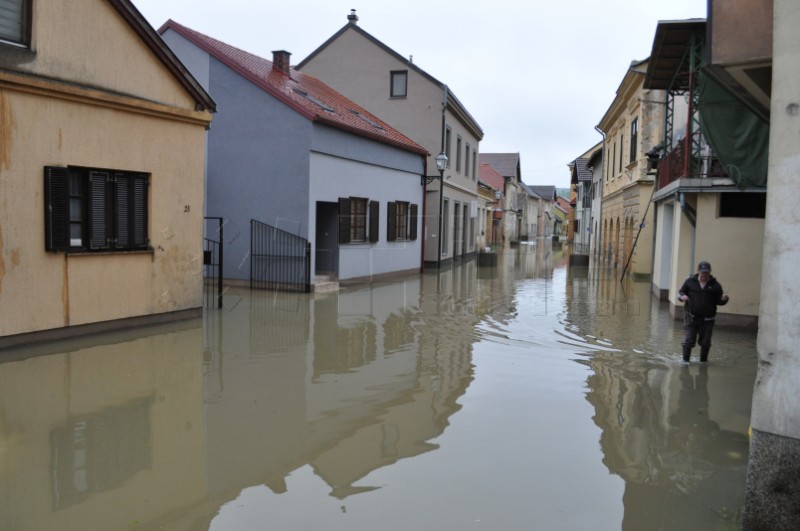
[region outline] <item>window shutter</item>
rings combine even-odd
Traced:
[[[148,224],[148,188],[149,180],[147,175],[141,174],[130,176],[132,201],[131,210],[132,210],[131,237],[130,246],[134,248],[147,248],[149,244],[147,228]]]
[[[131,192],[130,194],[131,183],[129,177],[122,174],[116,174],[116,195],[115,200],[116,248],[126,248],[130,247],[131,205]]]
[[[108,178],[108,173],[104,172],[90,172],[89,181],[89,219],[90,227],[89,234],[90,238],[89,247],[92,249],[104,249],[109,247],[110,233],[110,224],[107,216],[109,201],[109,195],[111,188]]]
[[[397,202],[388,202],[387,207],[387,241],[396,241],[397,223],[396,225],[397,209]]]
[[[57,167],[45,167],[45,250],[49,252],[67,251],[69,247],[69,174],[67,168]]]
[[[413,241],[417,239],[418,211],[418,204],[411,204],[409,210],[410,214],[409,225],[409,239]]]
[[[379,201],[369,201],[369,240],[371,243],[375,243],[379,241]]]
[[[4,2],[0,9],[0,39],[4,39],[13,42],[22,43],[25,41],[27,21],[26,22],[27,9],[26,3],[30,0],[12,0]]]
[[[339,244],[345,244],[350,242],[351,219],[350,206],[350,198],[339,198]]]

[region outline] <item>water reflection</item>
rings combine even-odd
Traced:
[[[748,450],[747,432],[750,412],[750,397],[755,374],[755,335],[724,329],[716,336],[719,355],[709,364],[679,364],[680,328],[649,292],[649,283],[620,282],[600,266],[570,277],[568,320],[573,329],[582,333],[586,342],[602,348],[583,361],[594,370],[587,382],[587,399],[595,409],[594,422],[603,430],[600,441],[606,467],[625,480],[623,529],[723,529],[736,525],[743,499]]]
[[[731,522],[743,496],[751,393],[755,372],[754,336],[718,328],[710,366],[679,366],[680,326],[649,293],[649,283],[619,282],[611,269],[567,267],[568,248],[541,241],[499,254],[497,267],[481,268],[469,260],[401,280],[349,287],[338,293],[314,295],[228,290],[224,309],[213,309],[201,320],[1,353],[0,381],[0,529],[254,529],[271,528],[384,529],[573,529],[592,528],[655,529],[719,528]]]

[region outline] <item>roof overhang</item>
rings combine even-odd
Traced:
[[[692,36],[697,35],[704,36],[706,25],[706,19],[690,19],[674,21],[660,21],[657,26],[644,84],[644,88],[652,90],[667,90],[680,91],[688,88],[688,80],[676,75],[678,74],[690,45]]]

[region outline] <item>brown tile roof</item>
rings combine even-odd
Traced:
[[[592,178],[592,171],[588,169],[588,158],[579,158],[574,160],[570,166],[571,168],[571,183],[575,184],[579,182],[587,181],[591,182]]]
[[[273,62],[229,45],[169,20],[159,30],[160,35],[170,28],[263,90],[310,120],[321,123],[364,137],[417,153],[425,155],[429,154],[427,150],[374,115],[315,78],[290,68],[289,75],[273,67]]]
[[[486,164],[479,164],[478,171],[479,175],[479,179],[496,190],[504,191],[504,177],[490,165]]]
[[[501,174],[502,176],[515,179],[518,177],[517,173],[520,162],[520,157],[519,153],[479,153],[479,164],[487,164],[491,166]]]

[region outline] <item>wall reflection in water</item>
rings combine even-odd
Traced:
[[[139,337],[142,331],[117,334],[3,353],[5,357],[12,355],[18,360],[0,365],[0,529],[21,530],[123,529],[149,521],[157,521],[178,508],[190,508],[205,500],[202,344],[202,324],[199,319],[178,325],[149,329],[150,337]]]
[[[239,293],[236,306],[213,314],[207,328],[207,407],[209,488],[220,503],[233,498],[246,486],[266,484],[275,492],[286,491],[285,477],[294,470],[308,464],[336,498],[375,489],[376,485],[357,485],[358,481],[376,469],[437,448],[428,441],[442,434],[472,378],[471,352],[478,320],[474,261],[400,281],[349,287],[337,293],[314,295],[265,292]]]
[[[602,430],[600,442],[608,469],[625,480],[623,529],[635,530],[656,528],[673,530],[736,528],[743,500],[749,442],[747,436],[750,415],[751,393],[755,376],[754,335],[723,328],[716,328],[711,364],[679,364],[680,327],[650,294],[649,283],[621,282],[613,276],[616,271],[599,267],[570,274],[567,291],[569,324],[586,335],[587,342],[602,348],[581,361],[594,370],[587,382],[587,399],[595,409],[594,421]]]

